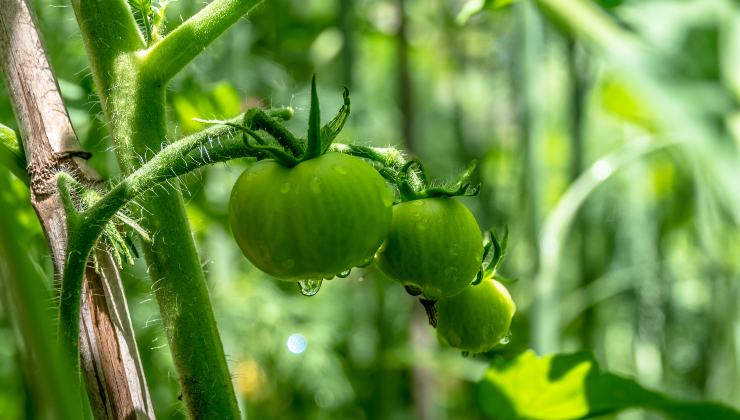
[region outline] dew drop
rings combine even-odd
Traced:
[[[502,345],[507,345],[511,341],[512,335],[511,331],[508,331],[506,335],[501,339],[499,343]]]
[[[373,262],[374,258],[374,256],[371,256],[366,259],[360,262],[357,266],[357,267],[362,268],[364,268],[368,266]]]
[[[347,270],[342,272],[336,275],[337,276],[335,277],[344,278],[348,277],[351,273],[351,269],[349,269]]]
[[[321,181],[318,177],[314,176],[311,180],[309,187],[312,192],[315,193],[320,193],[321,191]]]
[[[321,287],[323,280],[321,279],[307,279],[298,281],[299,291],[305,296],[313,296],[317,294]]]
[[[287,194],[290,190],[290,184],[286,182],[282,184],[280,188],[280,192],[283,194]]]
[[[339,174],[344,175],[348,174],[348,173],[347,169],[343,166],[339,165],[334,165],[336,166],[333,166],[334,171],[338,173]]]

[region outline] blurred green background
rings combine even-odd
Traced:
[[[233,242],[225,216],[230,189],[246,163],[220,164],[183,178],[189,213],[238,396],[246,417],[294,419],[471,419],[482,418],[482,402],[475,386],[490,360],[531,348],[541,353],[590,349],[605,370],[633,377],[644,386],[682,398],[717,400],[740,409],[740,7],[732,0],[659,0],[542,1],[542,9],[527,1],[439,0],[268,0],[232,28],[173,82],[169,91],[171,141],[203,127],[192,118],[226,118],[253,106],[294,106],[296,132],[306,129],[311,74],[317,73],[324,116],[340,106],[342,85],[350,88],[353,103],[351,119],[337,141],[367,145],[398,146],[421,158],[434,176],[449,180],[473,158],[479,161],[480,196],[465,200],[484,229],[511,229],[510,250],[501,273],[519,281],[509,287],[518,306],[510,344],[470,359],[438,342],[418,302],[371,267],[325,283],[316,297],[302,297],[295,285],[275,282],[250,265]],[[35,5],[47,49],[77,133],[99,171],[110,178],[119,175],[74,17],[66,0],[36,0]],[[156,413],[161,418],[184,418],[176,377],[143,261],[125,270],[124,284]],[[6,293],[0,303],[0,419],[26,418],[34,411],[28,391],[31,370],[12,323],[11,302]],[[3,193],[13,201],[28,238],[17,242],[53,290],[48,250],[22,184],[15,180]],[[170,28],[197,11],[203,1],[180,0],[168,6]],[[0,95],[0,123],[16,127],[5,90]],[[577,14],[580,3],[598,6],[599,20]],[[630,410],[618,418],[654,418],[640,410]]]

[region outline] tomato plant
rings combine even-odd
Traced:
[[[291,168],[273,160],[263,160],[249,167],[237,180],[231,195],[229,220],[237,242],[248,259],[264,272],[281,279],[330,278],[356,266],[366,264],[386,237],[390,226],[393,197],[383,178],[368,164],[356,157],[335,153],[329,153],[319,157],[307,160]]]

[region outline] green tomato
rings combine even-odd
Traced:
[[[418,199],[398,204],[393,207],[393,218],[390,233],[376,256],[379,268],[388,276],[406,285],[419,289],[427,299],[436,300],[459,293],[472,282],[480,268],[483,249],[480,230],[474,216],[465,206],[454,199],[445,197]]]
[[[271,160],[262,160],[245,170],[234,185],[231,196],[229,220],[235,239],[246,257],[257,267],[266,273],[283,280],[300,280],[310,278],[329,278],[369,261],[385,238],[391,223],[393,195],[382,178],[373,167],[358,158],[338,153],[327,153],[289,168]]]
[[[480,284],[470,286],[457,295],[437,302],[437,332],[450,346],[473,353],[481,353],[489,350],[498,344],[507,336],[516,307],[507,289],[500,283],[492,279],[484,279]]]

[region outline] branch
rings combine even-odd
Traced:
[[[60,328],[67,346],[75,346],[78,326],[75,321],[79,315],[79,300],[85,263],[106,226],[116,214],[128,203],[145,192],[170,179],[190,172],[204,166],[243,157],[264,158],[261,148],[252,147],[238,136],[243,128],[254,123],[249,119],[259,114],[251,111],[226,121],[216,121],[219,125],[201,131],[170,144],[142,166],[115,186],[88,209],[77,210],[73,201],[74,190],[85,188],[65,172],[60,173],[57,178],[67,216],[70,239],[62,285],[60,308]],[[333,144],[330,150],[369,159],[379,165],[378,171],[394,183],[399,171],[406,162],[398,150],[391,148],[378,148],[340,144]],[[284,109],[277,109],[261,115],[284,118],[292,114]]]
[[[163,83],[171,79],[219,36],[253,8],[257,6],[261,1],[255,4],[253,0],[214,0],[163,38],[148,49],[141,63],[141,71],[152,79]]]

